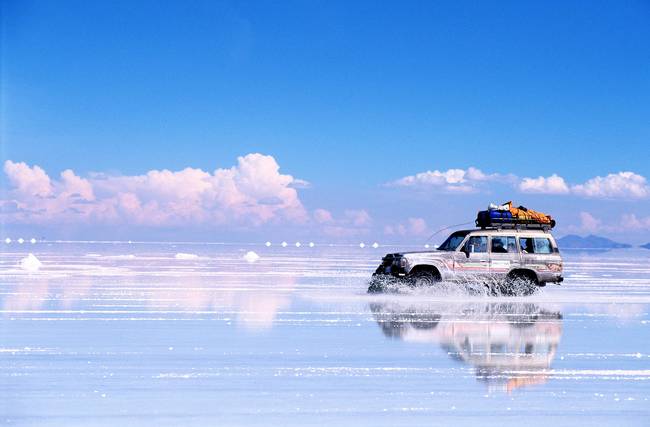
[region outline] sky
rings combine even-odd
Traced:
[[[650,3],[643,1],[601,2],[375,2],[297,1],[275,2],[153,2],[13,1],[2,1],[1,58],[1,235],[75,239],[222,240],[312,239],[318,241],[424,242],[431,233],[445,226],[472,221],[478,209],[509,200],[552,214],[558,221],[557,234],[599,234],[636,244],[650,241],[650,28]]]

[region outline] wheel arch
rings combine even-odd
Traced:
[[[540,282],[539,276],[535,270],[528,268],[517,267],[513,269],[508,272],[507,276],[508,278],[525,277],[529,277],[533,279],[538,283]]]

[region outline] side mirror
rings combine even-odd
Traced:
[[[470,256],[470,252],[467,246],[465,246],[461,249],[461,253],[462,251],[466,256],[468,259]]]

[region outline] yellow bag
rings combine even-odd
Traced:
[[[522,206],[518,208],[512,206],[512,202],[510,201],[505,204],[509,206],[510,212],[514,218],[521,220],[534,221],[543,224],[550,224],[552,220],[551,216],[544,213],[538,212],[531,209],[528,209]]]

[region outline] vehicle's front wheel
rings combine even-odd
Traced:
[[[420,270],[415,272],[414,272],[408,276],[408,282],[410,286],[415,287],[430,287],[441,281],[440,275],[437,271],[425,270]]]

